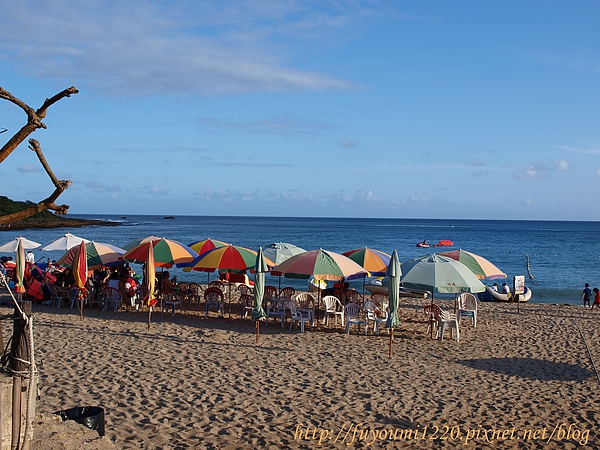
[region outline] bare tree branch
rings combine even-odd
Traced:
[[[68,97],[79,92],[75,87],[68,88],[57,94],[49,99],[46,99],[42,106],[36,111],[18,98],[14,97],[11,93],[0,87],[0,98],[11,102],[20,107],[27,114],[28,120],[27,124],[22,127],[0,150],[0,162],[1,164],[18,146],[22,142],[34,131],[39,128],[46,128],[46,125],[41,122],[46,116],[48,107],[65,97]]]
[[[64,90],[50,98],[45,100],[41,107],[37,111],[30,107],[24,102],[12,95],[11,93],[0,87],[0,98],[9,101],[24,110],[28,118],[27,124],[22,127],[5,145],[0,148],[0,164],[18,147],[18,145],[22,142],[33,132],[39,128],[46,128],[46,125],[41,121],[46,117],[47,109],[52,105],[63,98],[79,92],[75,87],[71,87]],[[51,169],[42,152],[40,144],[36,139],[29,139],[29,148],[35,152],[42,166],[50,178],[55,187],[54,191],[49,197],[32,207],[22,211],[8,215],[0,216],[0,227],[10,224],[47,210],[55,211],[59,216],[68,213],[69,205],[58,205],[54,202],[71,184],[71,180],[58,180]]]

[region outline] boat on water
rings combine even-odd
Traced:
[[[437,247],[454,246],[454,242],[450,240],[439,240],[437,244],[432,244],[434,245],[428,244],[426,240],[423,241],[416,244],[417,247],[428,248],[434,246],[432,247]]]
[[[510,300],[508,295],[494,290],[491,286],[486,286],[486,291],[477,294],[480,301],[493,302],[509,302],[513,300]],[[532,291],[527,287],[525,287],[525,293],[519,295],[519,303],[524,303],[530,300],[532,295]]]

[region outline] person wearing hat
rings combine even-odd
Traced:
[[[592,292],[590,288],[588,283],[585,283],[585,287],[582,293],[581,299],[583,300],[583,306],[585,307],[587,303],[587,307],[591,307],[590,302]]]

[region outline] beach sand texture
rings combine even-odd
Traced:
[[[254,322],[238,318],[217,319],[213,311],[208,319],[195,308],[175,315],[154,313],[151,330],[147,329],[145,313],[86,310],[82,322],[75,310],[34,305],[36,358],[40,365],[42,388],[32,449],[75,448],[79,449],[112,448],[132,449],[371,448],[594,448],[599,444],[595,426],[600,420],[600,385],[586,347],[587,341],[594,361],[600,364],[599,329],[600,310],[591,311],[573,306],[522,304],[518,315],[516,304],[481,303],[477,329],[464,322],[460,325],[461,341],[451,340],[448,331],[444,341],[432,340],[426,332],[425,315],[407,298],[400,307],[401,324],[395,334],[392,359],[388,358],[389,334],[346,335],[338,325],[302,333],[272,323],[261,327],[260,345],[255,345]],[[72,433],[58,446],[60,424],[51,418],[54,411],[85,405],[104,407],[106,420],[106,437],[102,439]],[[468,432],[473,434],[467,446],[463,446]],[[451,303],[436,301],[449,309]]]

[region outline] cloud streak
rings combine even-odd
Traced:
[[[111,95],[147,95],[170,94],[233,95],[246,93],[344,90],[356,87],[352,82],[314,71],[293,68],[293,53],[286,44],[287,39],[315,39],[320,35],[340,31],[365,15],[360,7],[350,8],[322,7],[299,19],[301,12],[306,12],[308,7],[301,2],[148,2],[140,0],[132,0],[127,3],[93,0],[82,3],[57,0],[51,4],[25,1],[3,5],[3,25],[0,29],[0,57],[20,61],[20,68],[30,76],[60,80],[76,78],[95,90]]]

